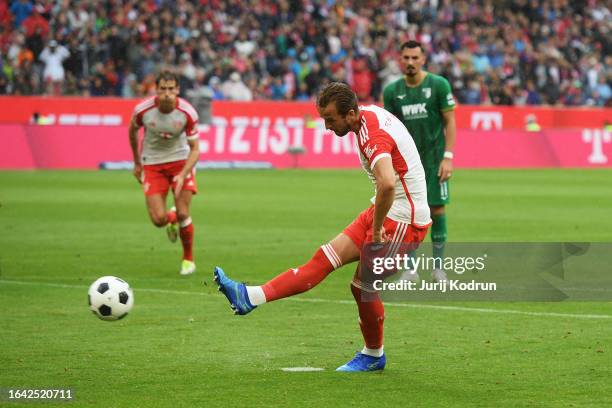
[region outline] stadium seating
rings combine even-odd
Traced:
[[[339,2],[319,0],[258,0],[98,1],[2,0],[0,4],[0,94],[44,94],[98,96],[115,95],[128,97],[149,95],[154,89],[154,74],[165,67],[180,72],[182,91],[193,90],[216,99],[255,99],[310,100],[321,85],[334,79],[350,83],[362,100],[379,100],[383,86],[401,75],[397,62],[398,46],[407,39],[418,39],[428,50],[428,70],[447,76],[458,100],[462,104],[601,106],[611,106],[612,60],[611,44],[612,14],[605,1],[519,0],[500,2],[485,0],[479,2],[440,0]]]

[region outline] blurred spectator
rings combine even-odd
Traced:
[[[185,93],[187,99],[198,112],[199,119],[199,123],[204,124],[211,124],[212,122],[211,103],[213,99],[213,90],[205,84],[205,74],[203,70],[199,70],[196,74],[195,79],[194,86]]]
[[[311,99],[310,94],[309,94],[307,85],[305,83],[301,83],[298,90],[295,100],[300,101],[306,101]]]
[[[525,101],[527,105],[540,105],[542,102],[540,95],[537,91],[534,84],[533,80],[528,80],[526,86],[526,101]]]
[[[90,91],[89,89],[90,96],[105,96],[107,93],[107,85],[105,79],[102,75],[98,75],[94,76],[92,81],[90,84]]]
[[[33,12],[23,21],[22,25],[25,30],[26,36],[30,37],[37,33],[43,38],[45,38],[49,31],[49,24],[47,20],[39,14],[38,8],[34,8]]]
[[[215,100],[222,100],[225,98],[220,88],[220,82],[219,78],[215,76],[216,77],[212,77],[209,81],[209,85],[213,93],[212,95],[212,99]]]
[[[8,3],[7,1],[3,0],[4,1],[0,1],[0,28],[4,31],[6,31],[5,28],[8,28],[11,22],[12,16],[9,10]],[[0,42],[0,49],[3,45],[2,41]]]
[[[528,114],[525,118],[525,130],[529,132],[537,132],[541,131],[541,126],[537,123],[537,119],[535,115],[533,114]]]
[[[362,56],[356,56],[351,62],[351,68],[353,73],[352,80],[352,87],[356,94],[359,100],[370,100],[371,98],[373,75],[368,66],[368,63],[366,58]]]
[[[0,71],[0,95],[4,95],[9,93],[9,83],[8,79],[6,75],[3,71]]]
[[[271,99],[276,100],[283,100],[287,98],[287,87],[286,85],[280,77],[277,77],[273,79],[271,87]]]
[[[425,69],[448,78],[460,103],[522,105],[609,105],[612,76],[612,15],[608,0],[478,0],[355,1],[297,0],[185,0],[171,1],[101,0],[97,1],[73,0],[0,0],[0,51],[4,60],[5,92],[49,93],[55,92],[143,97],[151,93],[151,77],[162,69],[172,68],[179,74],[182,93],[205,86],[196,78],[198,69],[202,69],[215,99],[254,99],[267,98],[308,100],[329,80],[348,82],[364,101],[378,101],[385,85],[402,75],[397,62],[399,45],[409,39],[420,40],[425,46],[428,60]],[[70,53],[62,60],[66,73],[63,89],[45,87],[44,75],[49,65],[40,58],[44,45],[54,39]],[[230,79],[234,72],[241,78],[237,82]],[[96,67],[99,63],[105,67],[103,74]]]
[[[240,74],[237,72],[233,72],[228,80],[224,82],[221,89],[224,95],[228,100],[241,101],[249,101],[253,100],[253,96],[252,92],[242,81]]]
[[[381,87],[384,89],[387,85],[403,76],[401,69],[398,62],[396,58],[387,58],[386,64],[382,70],[377,74],[382,81]]]
[[[43,77],[47,85],[51,90],[49,93],[56,95],[60,94],[62,84],[65,78],[65,71],[63,65],[63,61],[69,57],[69,51],[64,46],[58,45],[57,40],[51,40],[46,48],[41,52],[39,59],[45,64],[43,72]]]
[[[593,94],[595,98],[597,105],[603,106],[609,101],[612,96],[612,90],[608,81],[605,76],[601,75],[599,80],[596,86]]]
[[[32,13],[33,7],[32,2],[28,0],[15,0],[11,5],[10,11],[14,17],[14,27],[20,27],[23,21]]]

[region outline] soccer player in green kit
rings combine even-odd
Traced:
[[[424,49],[418,41],[406,41],[400,48],[400,63],[404,76],[385,87],[383,92],[384,108],[400,119],[409,131],[416,144],[425,172],[427,187],[427,194],[433,223],[431,229],[434,258],[444,258],[444,247],[447,237],[447,222],[444,206],[450,202],[449,182],[453,169],[452,163],[456,137],[455,103],[449,83],[446,78],[421,70],[426,61]],[[446,273],[441,269],[435,269],[432,274],[433,281],[447,281]]]

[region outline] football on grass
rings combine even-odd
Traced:
[[[118,320],[124,318],[133,307],[134,299],[133,292],[128,283],[121,279],[113,276],[105,276],[96,280],[90,287],[88,293],[88,301],[90,308],[94,314],[102,320],[111,321]]]

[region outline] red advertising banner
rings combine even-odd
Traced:
[[[134,106],[140,101],[135,99],[107,98],[47,97],[25,97],[3,96],[0,99],[0,124],[29,124],[34,113],[38,113],[48,118],[51,124],[61,125],[108,126],[128,125]],[[458,129],[483,130],[509,130],[524,129],[528,115],[532,116],[543,129],[568,129],[601,128],[612,122],[612,108],[590,108],[473,106],[458,106],[456,116]],[[212,107],[214,117],[229,121],[235,118],[246,118],[255,123],[266,119],[274,121],[280,118],[286,121],[299,119],[307,121],[318,116],[313,102],[276,102],[272,101],[238,102],[216,101]]]
[[[201,161],[252,161],[269,162],[273,167],[282,168],[297,166],[305,168],[348,168],[359,167],[354,138],[350,134],[342,139],[324,130],[320,122],[305,122],[301,119],[286,120],[280,119],[258,121],[245,116],[228,120],[216,118],[213,126],[200,126]],[[579,167],[608,167],[612,165],[612,136],[609,132],[599,128],[576,130],[554,130],[538,132],[512,131],[484,131],[458,130],[455,164],[457,167],[484,168]],[[103,162],[131,161],[127,126],[73,126],[0,125],[0,133],[3,147],[0,151],[0,169],[61,168],[96,168]],[[306,153],[292,157],[287,150],[293,146],[302,146]]]
[[[608,124],[612,123],[612,109],[597,108],[502,107],[458,106],[457,111],[458,138],[455,165],[461,167],[578,167],[609,166],[612,142]],[[127,139],[127,125],[138,100],[107,98],[0,97],[0,135],[3,147],[0,151],[0,169],[17,168],[95,168],[102,162],[128,161],[132,158]],[[356,148],[351,137],[338,138],[325,130],[312,102],[285,102],[261,101],[246,103],[218,101],[214,102],[212,124],[200,125],[202,160],[209,161],[267,162],[278,168],[297,166],[308,168],[358,167]],[[524,132],[527,116],[535,119],[543,131],[537,132]],[[47,125],[30,125],[31,117],[35,112],[45,117]],[[304,148],[304,154],[292,157],[288,152],[293,147]]]

